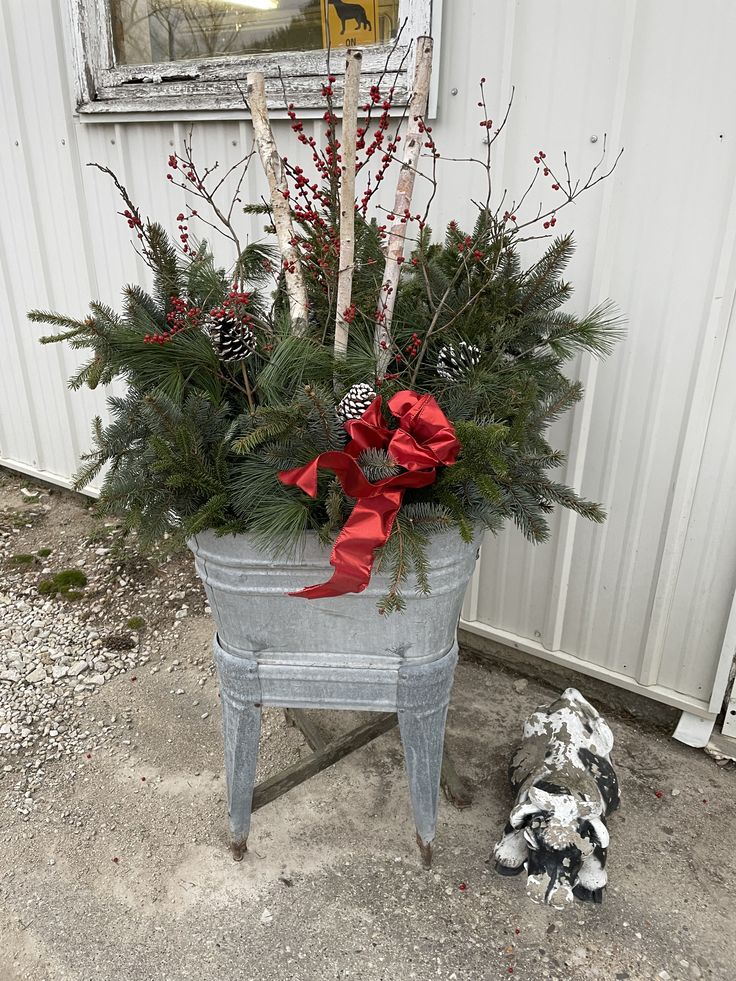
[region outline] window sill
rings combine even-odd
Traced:
[[[247,73],[261,70],[266,78],[266,88],[269,110],[285,110],[285,99],[299,110],[325,110],[320,88],[327,73],[325,51],[310,52],[228,59],[209,59],[205,61],[184,61],[169,65],[124,66],[101,71],[95,99],[81,102],[76,108],[80,115],[136,114],[154,112],[243,111],[243,93]],[[389,45],[364,50],[361,95],[363,101],[368,101],[370,88],[385,70],[395,90],[395,101],[401,104],[407,95],[406,66],[401,48],[393,50]],[[341,106],[343,66],[342,51],[331,53],[331,72],[338,78],[334,85],[336,107]]]

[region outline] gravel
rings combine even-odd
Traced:
[[[0,802],[28,818],[49,770],[63,760],[75,761],[103,748],[111,752],[125,746],[125,726],[99,720],[92,730],[83,718],[83,709],[112,678],[156,662],[150,670],[158,672],[166,659],[162,644],[162,634],[177,635],[180,623],[192,609],[200,614],[207,609],[203,592],[185,557],[144,558],[137,549],[134,536],[124,536],[116,523],[96,520],[81,497],[41,486],[30,490],[13,477],[0,471]],[[39,595],[38,581],[70,568],[81,569],[88,580],[78,600]],[[144,629],[130,629],[126,623],[134,615],[146,620]],[[210,665],[202,663],[202,685],[213,673]],[[166,670],[175,672],[181,663],[177,658]],[[51,555],[38,555],[51,547]],[[74,766],[66,773],[73,778]]]
[[[112,677],[139,663],[145,663],[150,655],[147,647],[139,645],[127,656],[101,657],[100,631],[89,623],[85,623],[75,607],[39,597],[17,576],[9,576],[0,598],[0,763],[3,773],[13,775],[14,782],[4,796],[4,803],[12,802],[21,813],[27,813],[33,793],[41,785],[48,765],[65,757],[73,757],[97,747],[109,737],[108,728],[94,734],[80,729],[75,712],[94,691]]]

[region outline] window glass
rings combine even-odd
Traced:
[[[356,3],[337,0],[110,0],[114,49],[117,65],[129,65],[286,51],[301,51],[389,42],[397,31],[399,0],[360,0]]]

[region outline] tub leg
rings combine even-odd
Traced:
[[[223,698],[223,713],[225,760],[232,855],[235,861],[241,861],[247,849],[247,842],[251,819],[251,807],[256,771],[261,722],[261,707],[255,704],[236,705]]]
[[[415,666],[402,666],[399,671],[397,702],[400,732],[404,751],[412,806],[421,858],[425,868],[431,867],[433,842],[437,822],[446,715],[457,657],[456,648],[437,661]]]
[[[241,861],[246,851],[251,818],[252,799],[255,780],[261,722],[261,699],[257,663],[229,655],[216,648],[216,658],[220,682],[223,723],[225,764],[232,854],[235,861]]]

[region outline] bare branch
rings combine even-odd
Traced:
[[[308,310],[307,292],[298,252],[294,244],[296,240],[289,204],[289,192],[282,161],[278,152],[270,124],[266,100],[264,75],[258,71],[247,75],[247,91],[256,144],[269,187],[273,222],[281,254],[292,323],[293,333],[303,333],[306,327]]]
[[[338,274],[334,347],[336,357],[345,358],[347,351],[350,318],[348,314],[351,303],[355,239],[354,231],[355,213],[355,197],[357,118],[362,51],[348,48],[345,71],[342,134],[341,147],[342,153],[340,195],[340,249]]]
[[[383,285],[376,312],[376,325],[374,341],[378,377],[382,378],[389,364],[391,343],[391,325],[401,267],[404,257],[404,247],[407,223],[400,220],[410,209],[417,165],[422,144],[424,143],[422,118],[426,116],[432,63],[433,41],[428,37],[417,38],[417,54],[413,90],[409,106],[409,118],[404,147],[404,159],[397,183],[394,205],[395,220],[389,236]]]

